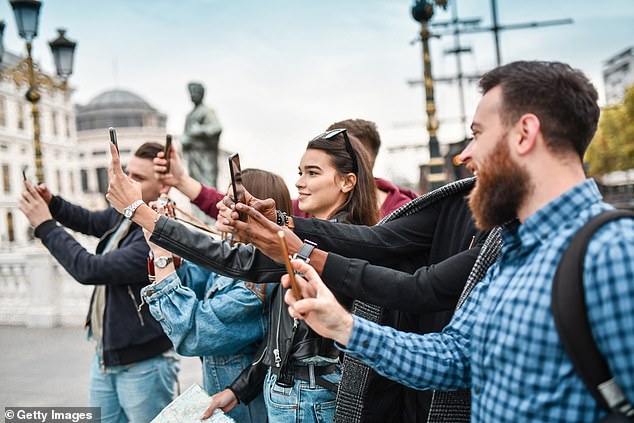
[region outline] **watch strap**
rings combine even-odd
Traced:
[[[134,202],[124,209],[124,216],[125,216],[131,219],[138,208],[140,206],[145,202],[140,199],[135,201]]]
[[[174,261],[172,257],[164,256],[154,257],[154,265],[159,268],[164,268]]]
[[[315,248],[317,247],[317,244],[309,240],[305,239],[303,244],[297,252],[293,257],[295,259],[299,259],[307,263],[311,262],[310,261],[310,256]]]

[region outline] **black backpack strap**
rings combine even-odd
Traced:
[[[608,210],[590,219],[574,236],[559,263],[552,286],[552,310],[556,327],[564,349],[569,356],[577,372],[593,396],[605,410],[617,412],[630,416],[634,415],[634,409],[616,383],[610,371],[606,361],[599,351],[593,338],[586,310],[583,282],[583,272],[585,253],[590,240],[596,231],[603,225],[609,221],[624,217],[634,217],[634,212],[623,210]]]

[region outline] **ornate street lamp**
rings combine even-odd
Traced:
[[[32,42],[37,36],[41,4],[40,0],[10,0],[14,13],[19,35],[25,41],[27,53],[26,58],[20,61],[12,68],[2,72],[2,78],[11,78],[17,86],[27,83],[29,87],[25,96],[32,106],[33,128],[33,142],[35,161],[36,177],[38,182],[44,182],[40,133],[39,110],[37,104],[41,97],[39,88],[59,89],[65,91],[67,87],[67,79],[72,73],[73,60],[76,43],[65,37],[65,30],[60,29],[58,38],[49,43],[54,56],[57,74],[61,78],[61,82],[57,82],[40,71],[32,58]],[[4,27],[4,22],[0,29],[0,38]],[[0,48],[1,53],[4,48]]]
[[[434,97],[434,84],[432,76],[431,60],[429,46],[429,40],[432,36],[429,30],[429,21],[432,17],[434,13],[434,4],[426,0],[416,0],[411,9],[412,17],[421,24],[421,28],[420,37],[422,45],[423,69],[423,77],[425,89],[425,108],[427,116],[427,129],[429,136],[429,148],[430,160],[428,164],[422,167],[426,178],[426,190],[432,190],[445,184],[446,180],[446,176],[444,170],[444,160],[440,153],[439,144],[437,137],[438,123],[436,116],[436,107]],[[439,6],[446,7],[447,0],[436,0],[434,3]]]

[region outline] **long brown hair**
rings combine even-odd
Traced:
[[[285,212],[291,216],[293,212],[292,202],[289,191],[282,177],[273,173],[264,170],[252,168],[242,169],[242,182],[246,189],[254,196],[261,199],[272,198],[275,202],[277,209]]]
[[[307,149],[321,150],[328,154],[332,163],[343,177],[348,173],[355,173],[357,178],[356,185],[350,193],[346,201],[336,212],[346,211],[347,215],[344,220],[345,223],[367,225],[373,225],[377,223],[379,217],[379,213],[376,196],[376,187],[370,167],[368,154],[360,142],[355,137],[347,136],[351,146],[347,148],[345,134],[341,133],[333,137],[323,138],[319,136],[308,143]],[[357,165],[355,170],[355,160]]]

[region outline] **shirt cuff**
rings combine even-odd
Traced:
[[[367,356],[380,345],[380,326],[358,316],[353,315],[353,328],[347,347],[335,342],[335,346],[340,350],[348,354],[356,356]]]
[[[176,272],[173,272],[157,283],[145,286],[141,290],[141,294],[145,302],[149,303],[157,300],[161,297],[168,294],[169,292],[174,291],[180,286],[180,280]]]
[[[45,221],[39,225],[34,229],[34,236],[42,240],[53,230],[57,228],[57,223],[54,219],[50,219]]]

